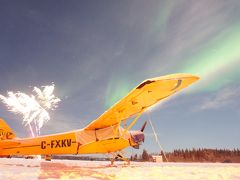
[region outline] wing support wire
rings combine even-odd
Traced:
[[[127,128],[125,128],[121,136],[123,139],[124,135],[128,132],[126,131],[129,131],[139,118],[142,114],[144,112],[145,108],[143,108],[138,114],[135,118],[130,124]]]
[[[155,139],[161,151],[163,156],[166,160],[168,163],[168,160],[166,156],[165,152],[159,141],[158,136],[155,130],[151,120],[150,113],[151,112],[147,111],[148,118],[148,122],[149,121],[154,134]]]

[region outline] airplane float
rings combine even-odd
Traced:
[[[129,131],[132,127],[147,108],[151,107],[158,102],[183,89],[199,79],[199,77],[188,74],[172,74],[164,76],[148,79],[142,82],[127,95],[102,114],[102,115],[93,121],[83,129],[67,132],[42,136],[27,138],[17,138],[15,134],[11,129],[4,121],[0,119],[0,156],[25,155],[43,155],[48,156],[56,154],[86,154],[107,153],[112,155],[111,161],[112,163],[118,158],[128,162],[130,161],[122,155],[121,150],[129,146],[138,149],[144,140],[144,134],[143,132],[147,122],[145,122],[140,131]],[[127,118],[132,120],[128,126],[126,123]]]

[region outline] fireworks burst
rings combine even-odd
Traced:
[[[42,91],[40,88],[36,87],[33,88],[33,93],[36,95],[28,95],[24,93],[20,92],[15,93],[13,92],[7,92],[8,96],[9,97],[6,97],[0,94],[0,99],[3,103],[7,105],[9,111],[13,112],[17,114],[21,114],[23,117],[23,123],[25,126],[29,126],[29,127],[32,137],[40,135],[40,130],[45,122],[49,121],[50,120],[50,116],[49,115],[48,110],[53,110],[58,107],[57,106],[60,101],[62,101],[53,94],[54,88],[54,84],[53,84],[49,86],[42,86]],[[34,124],[35,129],[31,128]]]

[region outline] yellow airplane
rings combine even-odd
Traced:
[[[113,155],[113,160],[119,158],[128,161],[120,152],[126,147],[131,146],[134,148],[138,148],[144,140],[144,134],[143,132],[146,125],[146,121],[140,131],[130,131],[131,128],[146,109],[160,101],[188,86],[199,79],[199,77],[187,74],[172,74],[164,76],[145,80],[135,88],[126,96],[115,104],[101,115],[101,116],[93,121],[88,125],[85,128],[73,131],[30,138],[17,138],[15,134],[11,129],[4,121],[0,119],[0,156],[23,155],[42,155],[65,154],[86,154],[105,153],[109,153]],[[131,119],[133,120],[127,127],[126,120]]]

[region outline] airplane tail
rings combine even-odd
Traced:
[[[7,124],[4,120],[0,119],[0,142],[1,140],[12,139],[16,137],[16,136],[14,132],[12,130]]]

